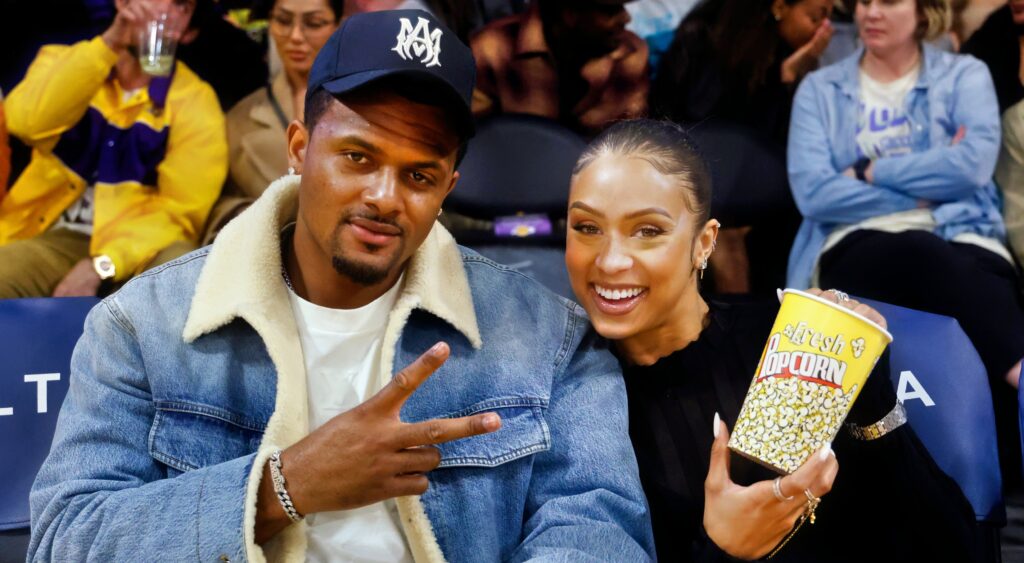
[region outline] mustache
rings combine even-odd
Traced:
[[[351,222],[354,219],[361,219],[387,225],[396,229],[399,235],[404,236],[405,232],[395,219],[378,213],[371,210],[362,210],[348,213],[342,217],[338,224],[339,229],[343,224]]]

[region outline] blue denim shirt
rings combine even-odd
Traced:
[[[919,201],[928,202],[937,224],[936,234],[948,240],[962,233],[973,233],[1005,242],[1005,228],[1000,214],[1001,200],[992,178],[1000,142],[1000,122],[993,84],[987,66],[970,56],[952,54],[923,45],[923,65],[917,82],[906,98],[906,112],[912,127],[912,154],[874,160],[873,183],[867,184],[842,174],[858,160],[856,138],[859,97],[859,65],[864,49],[837,63],[810,74],[802,82],[794,99],[787,154],[789,179],[795,200],[804,218],[791,251],[788,268],[788,286],[806,289],[828,234],[838,226],[857,223],[873,217],[916,208]],[[967,133],[960,143],[952,146],[952,140],[962,125]]]
[[[225,229],[212,248],[205,248],[136,278],[93,310],[73,357],[70,390],[62,409],[52,450],[33,487],[30,560],[177,561],[304,560],[305,524],[293,525],[261,548],[252,543],[256,491],[268,451],[294,443],[306,433],[305,376],[295,326],[280,273],[279,228],[294,216],[295,182],[286,178]],[[401,411],[402,420],[413,421],[491,411],[503,417],[500,431],[441,445],[441,466],[429,474],[430,488],[423,496],[398,498],[403,530],[417,561],[649,561],[654,553],[649,516],[627,430],[626,396],[618,364],[577,305],[554,295],[521,274],[456,245],[438,224],[406,269],[406,282],[385,332],[382,383],[439,340],[450,344],[452,357],[412,395]]]

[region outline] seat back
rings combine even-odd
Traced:
[[[446,201],[445,206],[456,212],[476,218],[492,220],[498,216],[522,213],[565,214],[572,168],[587,144],[581,136],[554,121],[537,116],[518,114],[501,114],[481,121],[459,168],[460,180]]]
[[[971,504],[979,521],[1001,524],[1005,522],[1005,509],[1002,498],[1002,483],[992,398],[986,370],[974,347],[955,319],[861,298],[885,317],[894,340],[890,348],[890,376],[898,398],[905,405],[909,423],[940,468],[956,481]]]
[[[554,292],[574,300],[564,263],[565,219],[572,168],[587,144],[580,135],[551,120],[531,115],[501,114],[482,121],[461,165],[459,183],[445,202],[445,209],[451,219],[451,230],[457,241],[496,261],[513,267],[538,281]]]
[[[61,405],[68,389],[70,361],[73,349],[82,333],[85,316],[99,300],[94,298],[0,299],[0,356],[4,360],[0,365],[0,447],[4,460],[0,467],[0,531],[27,527],[30,523],[28,495],[36,473],[48,454]]]

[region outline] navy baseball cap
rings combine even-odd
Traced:
[[[311,96],[321,87],[335,97],[385,77],[401,77],[415,84],[417,88],[432,88],[450,101],[448,105],[455,111],[458,130],[468,138],[474,131],[471,103],[476,71],[476,66],[471,50],[449,29],[428,12],[420,10],[391,10],[356,14],[346,19],[331,36],[319,52],[310,71],[306,96],[307,105]]]

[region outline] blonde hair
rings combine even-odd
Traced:
[[[931,41],[951,29],[953,15],[950,0],[915,0],[919,19],[919,24],[916,35],[919,40]]]

